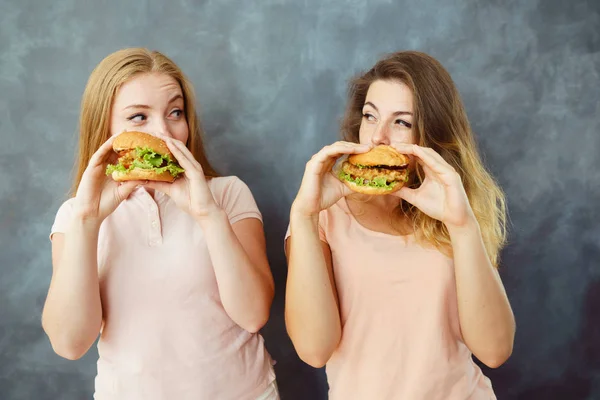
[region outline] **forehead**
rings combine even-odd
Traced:
[[[413,97],[412,90],[405,84],[399,81],[383,80],[377,80],[371,84],[368,90],[365,102],[371,102],[378,108],[381,110],[398,111],[413,111]]]
[[[128,105],[124,103],[142,103],[146,104],[168,100],[174,95],[183,93],[178,82],[170,75],[158,73],[143,73],[135,76],[121,85],[116,94],[114,100],[115,106],[122,105]]]

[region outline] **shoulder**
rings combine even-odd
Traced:
[[[250,190],[245,182],[240,179],[239,177],[232,175],[231,176],[215,177],[208,180],[209,187],[214,194],[220,194],[224,192],[227,192],[233,189],[242,190]]]
[[[62,203],[58,208],[51,229],[50,236],[51,238],[53,234],[58,232],[63,233],[69,224],[73,216],[75,199],[76,198],[72,197],[62,202]]]
[[[208,181],[209,187],[217,204],[227,212],[232,223],[247,217],[254,217],[262,220],[262,216],[259,210],[251,191],[246,183],[236,176],[219,177],[212,178]]]
[[[62,202],[58,207],[57,210],[57,218],[61,215],[68,214],[70,215],[73,211],[75,202],[75,197],[70,197]]]

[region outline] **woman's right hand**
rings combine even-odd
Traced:
[[[82,176],[75,198],[75,211],[77,216],[85,220],[93,221],[99,224],[109,215],[112,213],[123,200],[127,199],[136,186],[143,183],[139,181],[131,181],[120,183],[115,181],[105,173],[107,163],[116,156],[112,147],[112,142],[116,136],[111,136],[92,156],[87,167]]]
[[[315,216],[321,211],[330,207],[343,197],[353,192],[333,174],[332,169],[338,158],[344,155],[365,153],[371,149],[372,145],[365,145],[349,142],[340,141],[333,144],[326,146],[313,156],[306,166],[305,171],[300,188],[293,205],[293,210],[300,213],[305,216]]]

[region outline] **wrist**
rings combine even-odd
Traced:
[[[71,229],[80,232],[87,233],[91,233],[95,234],[99,232],[102,223],[102,219],[91,217],[84,213],[79,212],[75,212],[71,221]]]
[[[474,215],[469,216],[465,222],[459,225],[445,224],[451,238],[473,235],[472,234],[480,234],[480,228],[477,220]]]
[[[318,210],[316,213],[314,210],[308,210],[301,205],[296,199],[291,206],[290,215],[290,219],[295,219],[314,220],[318,219],[319,214]]]
[[[229,221],[228,217],[225,211],[219,207],[215,207],[214,209],[208,212],[200,214],[197,214],[193,216],[197,223],[200,224],[203,229],[205,229],[218,224]]]

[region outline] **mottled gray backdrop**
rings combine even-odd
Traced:
[[[401,49],[419,49],[435,56],[450,70],[461,92],[486,162],[507,192],[511,222],[510,244],[503,254],[502,275],[516,315],[518,329],[513,357],[498,370],[483,369],[491,378],[500,399],[600,399],[600,116],[600,1],[424,0],[420,1],[350,0],[320,1],[133,1],[118,5],[107,2],[0,0],[0,362],[0,399],[91,399],[97,354],[95,348],[80,361],[64,361],[54,354],[40,326],[40,315],[51,273],[50,245],[47,236],[56,211],[68,189],[75,148],[79,101],[89,72],[106,54],[126,46],[144,46],[162,51],[178,62],[196,86],[208,137],[209,156],[223,174],[236,174],[248,183],[264,213],[271,264],[278,287],[270,323],[263,331],[269,350],[275,358],[282,399],[326,399],[325,374],[298,361],[283,325],[284,286],[286,274],[282,244],[290,204],[298,187],[305,163],[316,150],[338,138],[337,124],[344,108],[347,78],[373,64],[383,53]]]

